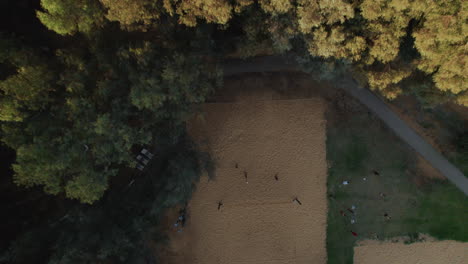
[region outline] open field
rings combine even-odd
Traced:
[[[326,179],[324,103],[319,99],[307,99],[303,100],[276,100],[213,104],[206,104],[204,108],[205,116],[190,123],[189,131],[204,149],[210,152],[215,161],[215,175],[213,179],[203,176],[188,206],[189,221],[181,233],[171,231],[169,249],[163,263],[198,263],[208,264],[229,263],[288,264],[313,263],[322,264],[326,263],[326,251],[325,242],[327,205],[326,192]],[[296,197],[302,205],[293,201]],[[223,203],[218,211],[218,202]]]
[[[368,239],[387,240],[403,236],[406,243],[419,242],[419,233],[428,234],[438,239],[456,240],[468,242],[468,229],[466,223],[468,216],[468,198],[451,183],[428,174],[432,168],[428,167],[422,171],[415,153],[399,140],[374,116],[370,114],[359,104],[350,100],[344,102],[335,102],[334,106],[329,108],[327,115],[327,158],[330,164],[329,175],[327,182],[329,199],[329,209],[327,227],[327,239],[328,263],[333,264],[353,263],[353,248],[358,241]],[[349,181],[348,185],[342,185],[343,181]],[[410,261],[401,263],[419,263]]]
[[[366,241],[364,242],[360,242],[360,246],[354,248],[354,264],[373,264],[377,263],[382,264],[422,263],[427,264],[463,264],[467,263],[468,257],[468,243],[464,243],[452,241],[435,241],[409,244],[388,242]]]

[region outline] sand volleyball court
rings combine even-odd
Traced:
[[[354,264],[373,264],[377,263],[382,264],[458,264],[464,264],[468,263],[468,243],[465,243],[453,241],[434,241],[422,242],[410,244],[386,242],[370,241],[365,241],[359,246],[354,248]]]
[[[189,205],[189,220],[182,232],[171,231],[169,248],[164,263],[225,264],[297,264],[326,264],[326,217],[327,213],[324,104],[320,98],[297,100],[277,100],[206,104],[204,108],[204,117],[195,119],[189,126],[189,132],[202,147],[210,152],[216,163],[215,178],[210,181],[205,174],[200,181]]]

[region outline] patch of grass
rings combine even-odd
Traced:
[[[410,238],[405,243],[418,242],[418,233],[424,233],[440,239],[450,239],[468,242],[468,231],[465,223],[468,218],[468,201],[465,195],[449,183],[441,181],[425,183],[420,188],[416,184],[412,166],[414,159],[412,152],[392,134],[371,117],[355,117],[332,123],[327,130],[327,158],[331,165],[327,182],[329,201],[327,236],[328,263],[333,264],[353,263],[353,248],[357,240],[368,239],[387,239],[405,236]],[[341,184],[345,180],[349,181],[348,185]],[[357,232],[357,237],[352,234]]]
[[[466,177],[468,177],[468,153],[454,153],[450,159],[450,160],[456,167],[460,169],[465,176]]]
[[[427,111],[437,120],[441,123],[444,129],[445,133],[444,133],[448,139],[449,143],[455,147],[454,151],[447,153],[451,162],[459,168],[463,172],[466,177],[468,177],[468,123],[461,118],[457,113],[443,109],[436,109],[431,111]]]
[[[426,233],[438,239],[453,240],[468,242],[468,228],[467,224],[468,216],[468,197],[451,184],[447,182],[434,182],[430,187],[430,189],[425,191],[419,198],[419,207],[416,215],[412,218],[408,218],[409,226],[416,231],[422,233]]]
[[[368,153],[367,147],[364,143],[362,139],[356,136],[355,136],[351,142],[346,142],[346,146],[343,147],[347,150],[342,153],[344,168],[348,171],[354,172],[362,168],[364,162],[367,157]]]
[[[456,151],[453,155],[452,159],[451,159],[454,164],[462,171],[467,178],[468,176],[468,130],[462,132],[460,132],[455,139]]]

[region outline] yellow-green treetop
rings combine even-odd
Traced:
[[[193,27],[197,25],[197,19],[202,19],[209,23],[225,24],[231,19],[232,7],[228,0],[164,0],[164,7],[169,14],[172,15],[178,14],[179,18],[179,22],[182,24]]]
[[[388,65],[382,70],[369,70],[365,71],[368,83],[371,89],[380,91],[384,96],[390,99],[394,99],[401,93],[401,89],[398,85],[402,80],[410,76],[412,72],[410,68],[400,65],[396,66],[392,65]]]
[[[468,89],[468,31],[467,17],[468,17],[468,1],[450,1],[449,3],[440,1],[431,2],[431,4],[424,11],[422,25],[412,34],[415,38],[415,45],[421,55],[421,59],[417,61],[418,68],[432,75],[433,80],[437,88],[443,91],[448,91],[461,97],[457,101],[468,106],[466,98],[466,93]]]
[[[37,15],[39,19],[45,26],[59,34],[66,35],[74,34],[76,32],[88,32],[92,29],[94,25],[102,20],[102,11],[98,1],[92,0],[41,0],[41,7],[46,11],[37,11]]]
[[[130,29],[134,28],[138,28],[135,24],[140,24],[147,25],[151,24],[154,20],[158,19],[160,15],[158,11],[153,7],[155,1],[149,0],[99,0],[102,4],[107,10],[106,18],[111,21],[115,21],[119,22],[122,27]]]
[[[293,6],[291,2],[291,0],[259,0],[260,5],[264,11],[276,15],[276,14],[280,14],[287,13]]]
[[[310,33],[312,29],[317,28],[323,24],[327,25],[340,24],[344,23],[346,20],[354,17],[354,9],[352,5],[344,1],[338,0],[339,1],[331,0],[321,0],[317,1],[311,0],[298,0],[297,17],[300,31],[303,33]]]

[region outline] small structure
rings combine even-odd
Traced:
[[[139,163],[137,163],[136,168],[141,171],[143,171],[144,167],[144,166]]]
[[[153,158],[154,155],[146,149],[144,147],[141,151],[141,155],[142,154],[146,156],[150,159]]]
[[[147,165],[149,161],[150,160],[145,157],[141,155],[138,155],[137,158],[137,160],[144,164],[145,165]]]
[[[145,167],[153,157],[154,155],[145,148],[143,148],[140,153],[140,154],[137,155],[136,160],[137,158],[137,163],[136,168],[141,171],[143,171]]]

